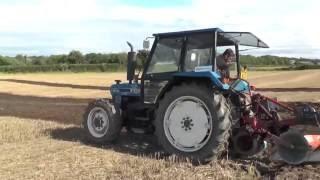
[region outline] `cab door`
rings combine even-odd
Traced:
[[[182,47],[184,42],[184,38],[180,37],[172,37],[168,38],[160,38],[156,41],[154,46],[151,52],[151,57],[144,72],[143,77],[143,98],[145,103],[151,104],[155,103],[156,100],[161,91],[167,84],[172,77],[172,73],[173,74],[177,72],[181,69],[181,63],[180,63],[182,51]]]

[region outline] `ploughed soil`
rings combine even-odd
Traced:
[[[39,97],[14,95],[10,94],[0,93],[0,112],[1,116],[11,116],[21,118],[35,119],[52,121],[64,124],[73,124],[72,128],[58,129],[52,131],[52,138],[65,141],[79,141],[85,144],[87,143],[83,135],[84,133],[82,128],[80,128],[83,113],[88,103],[91,99],[56,98]],[[232,159],[236,163],[241,164],[245,167],[249,166],[253,166],[256,170],[260,177],[269,178],[277,178],[281,179],[285,178],[292,179],[308,179],[306,178],[316,179],[320,178],[320,165],[313,163],[307,163],[302,165],[294,166],[288,165],[282,162],[271,162],[265,155],[248,159]],[[164,154],[161,148],[156,144],[156,138],[152,135],[136,135],[125,132],[122,132],[120,139],[110,148],[121,153],[142,156],[152,156],[156,154]],[[320,103],[313,103],[311,104],[320,110]],[[288,103],[292,106],[300,103]]]
[[[84,145],[89,146],[94,146],[85,140],[81,126],[82,116],[89,101],[102,97],[109,97],[107,90],[113,79],[124,79],[123,73],[105,74],[99,74],[89,73],[87,74],[53,74],[19,75],[0,75],[0,117],[12,117],[22,119],[31,119],[33,123],[37,121],[41,122],[45,121],[54,122],[65,126],[62,128],[54,128],[49,131],[50,138],[54,140],[69,142],[79,142]],[[221,166],[227,168],[233,168],[234,164],[241,168],[247,172],[254,171],[256,178],[275,179],[320,179],[320,163],[307,163],[296,166],[289,165],[282,162],[271,162],[265,154],[257,157],[244,159],[233,159]],[[315,85],[316,80],[310,87],[299,87],[299,83],[308,80],[306,72],[296,79],[291,79],[287,82],[291,85],[279,84],[271,84],[276,76],[276,72],[264,72],[271,82],[261,82],[260,79],[264,75],[259,73],[255,73],[252,80],[262,86],[260,92],[275,95],[281,94],[280,100],[287,102],[289,106],[293,107],[298,104],[305,103],[311,104],[320,111],[320,85]],[[157,144],[156,139],[153,135],[146,135],[132,134],[124,130],[116,143],[111,145],[107,145],[107,148],[124,155],[139,157],[133,161],[138,162],[140,157],[147,157],[154,160],[167,156]],[[279,72],[281,76],[285,76],[290,79],[293,72]],[[308,71],[311,78],[320,72]],[[297,95],[297,100],[290,98],[290,94],[301,93]],[[7,148],[2,145],[0,149]],[[280,79],[286,82],[286,78]],[[302,99],[305,94],[305,100]],[[50,178],[45,176],[41,178]],[[199,178],[205,179],[204,176]],[[301,73],[296,73],[297,76]]]

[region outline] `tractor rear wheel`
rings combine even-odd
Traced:
[[[227,147],[226,145],[229,137],[231,125],[231,117],[230,108],[226,100],[222,94],[213,92],[211,88],[203,84],[189,83],[191,84],[182,84],[178,86],[173,86],[171,90],[166,93],[159,103],[156,113],[155,125],[156,129],[156,135],[159,142],[166,151],[170,153],[178,156],[190,158],[194,162],[205,163],[217,158]]]
[[[99,99],[90,103],[89,104],[84,115],[84,118],[83,125],[85,129],[88,140],[94,143],[100,144],[114,141],[118,137],[121,130],[122,124],[122,120],[119,114],[119,111],[107,100],[103,99]]]

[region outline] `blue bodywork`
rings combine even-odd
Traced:
[[[137,83],[122,83],[120,84],[113,84],[110,89],[110,92],[112,96],[113,101],[118,105],[120,105],[122,100],[123,95],[124,96],[139,97],[140,95],[141,85]]]
[[[230,85],[228,84],[224,84],[219,80],[221,77],[219,73],[211,71],[201,71],[197,72],[178,72],[173,74],[173,77],[194,78],[203,78],[210,79],[213,84],[222,90],[228,90],[231,88],[230,87],[239,92],[249,92],[249,83],[246,81],[239,79]],[[137,83],[122,83],[120,84],[113,84],[110,89],[111,94],[114,102],[118,105],[120,105],[122,100],[122,97],[126,96],[127,97],[140,97],[141,95],[140,90],[141,92],[141,84]]]
[[[249,93],[250,91],[250,87],[248,82],[244,80],[240,79],[237,80],[231,84],[230,88],[231,88],[236,91],[240,93]]]
[[[192,71],[194,72],[179,72],[172,75],[175,77],[181,77],[198,78],[207,78],[211,80],[213,84],[217,86],[217,87],[222,89],[223,90],[227,90],[229,89],[229,85],[228,84],[224,84],[218,79],[221,78],[220,74],[216,73],[218,72],[208,71],[202,71],[196,72]]]

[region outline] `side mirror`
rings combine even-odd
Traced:
[[[150,46],[150,44],[149,40],[144,40],[143,43],[143,49],[148,50]]]

